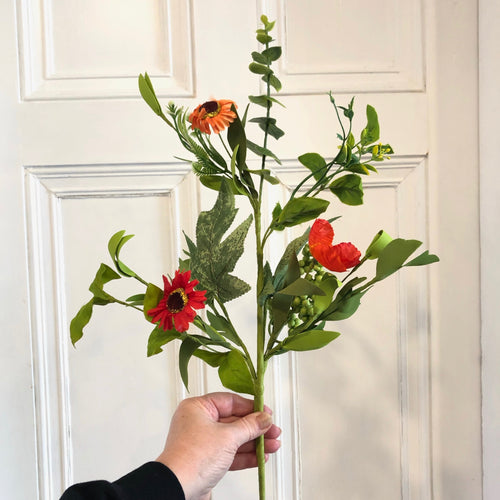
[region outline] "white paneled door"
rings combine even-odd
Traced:
[[[90,296],[87,289],[101,261],[107,262],[107,239],[119,229],[135,235],[124,250],[123,259],[147,279],[161,283],[161,274],[173,273],[184,245],[183,231],[192,235],[198,211],[210,207],[215,197],[201,188],[188,165],[174,158],[184,154],[173,135],[139,98],[137,74],[149,73],[165,106],[170,99],[191,108],[211,97],[232,99],[244,109],[248,94],[259,94],[259,80],[248,71],[251,51],[258,49],[254,34],[261,12],[277,20],[275,35],[284,49],[277,72],[284,86],[276,116],[286,135],[272,148],[284,161],[273,170],[282,183],[268,191],[267,208],[284,198],[302,176],[298,155],[314,151],[331,158],[336,152],[336,123],[327,93],[331,90],[341,105],[355,97],[358,133],[365,126],[364,109],[368,103],[378,109],[383,141],[392,143],[395,156],[365,182],[365,205],[346,209],[332,200],[327,216],[342,215],[335,233],[363,249],[381,227],[394,236],[420,239],[443,260],[429,269],[410,270],[387,281],[365,297],[358,316],[336,326],[343,334],[325,350],[274,358],[267,382],[267,399],[283,432],[281,450],[268,464],[268,497],[278,500],[481,500],[481,412],[480,387],[476,2],[416,0],[351,1],[333,0],[244,0],[105,0],[19,0],[0,3],[0,184],[2,249],[0,484],[0,497],[12,500],[54,500],[72,482],[101,478],[112,480],[159,454],[175,404],[187,394],[178,377],[176,350],[172,343],[158,357],[146,358],[147,325],[135,312],[111,307],[98,309],[76,350],[69,341],[69,320]],[[215,490],[214,500],[257,498],[256,472],[230,473]],[[191,395],[221,389],[215,370],[191,362]],[[243,337],[253,346],[252,297],[231,304]],[[237,271],[247,282],[254,282],[251,240]],[[268,258],[274,263],[293,232],[274,238]],[[113,289],[120,297],[137,293],[125,279]]]

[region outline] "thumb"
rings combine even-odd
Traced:
[[[256,412],[247,415],[227,425],[232,426],[233,437],[239,447],[247,442],[251,441],[264,434],[273,424],[271,415],[265,412]]]

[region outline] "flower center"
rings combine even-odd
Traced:
[[[215,116],[219,113],[220,109],[220,104],[216,101],[207,101],[200,107],[205,110],[207,114],[206,114],[204,118],[211,118]]]
[[[172,313],[177,313],[181,312],[187,303],[188,302],[188,298],[183,288],[178,288],[170,293],[167,299],[167,309]]]

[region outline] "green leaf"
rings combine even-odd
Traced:
[[[319,295],[315,295],[313,298],[315,314],[319,314],[326,310],[331,303],[333,296],[335,292],[342,283],[333,275],[331,275],[317,284],[324,292],[323,296]]]
[[[244,393],[254,395],[255,393],[254,381],[244,357],[238,350],[232,350],[227,355],[222,362],[218,371],[219,377],[224,387],[238,393]]]
[[[317,153],[306,153],[298,157],[298,160],[307,168],[313,173],[316,180],[320,180],[326,173],[326,161],[322,156]]]
[[[325,295],[324,291],[312,282],[304,278],[298,278],[289,285],[279,291],[282,294],[295,296],[308,295]]]
[[[250,101],[251,102],[258,105],[262,106],[266,108],[268,107],[268,104],[273,105],[271,104],[276,103],[284,107],[285,107],[283,104],[276,99],[272,97],[265,95],[254,96],[250,95],[248,97]]]
[[[287,246],[275,270],[273,284],[275,289],[279,290],[291,283],[300,276],[300,267],[298,263],[297,255],[308,240],[309,232],[308,228],[304,233],[304,234],[291,241]]]
[[[348,174],[339,178],[330,184],[329,189],[339,198],[341,202],[347,205],[354,206],[363,204],[363,197],[362,180],[360,176],[356,174]]]
[[[156,96],[153,86],[147,73],[145,73],[144,76],[141,73],[138,78],[138,82],[140,93],[144,100],[156,114],[160,116],[162,115],[161,106]]]
[[[259,52],[258,52],[255,51],[251,53],[252,59],[257,63],[265,65],[268,63],[268,60],[264,55]]]
[[[370,144],[378,140],[380,136],[380,130],[379,126],[378,117],[375,109],[371,105],[367,105],[366,111],[367,119],[367,123],[366,128],[362,130],[361,135],[361,145],[365,146]]]
[[[70,324],[70,336],[73,346],[75,346],[76,342],[82,338],[83,334],[83,329],[89,322],[91,318],[93,310],[94,300],[93,297],[89,302],[82,306],[76,315],[72,320]]]
[[[145,294],[136,294],[126,299],[126,302],[131,303],[134,305],[143,305],[144,301]]]
[[[304,197],[294,198],[288,201],[286,205],[285,205],[276,222],[278,226],[285,227],[292,227],[316,218],[327,209],[329,202],[319,198],[302,196]]]
[[[227,134],[227,138],[230,146],[233,152],[237,146],[239,146],[236,159],[236,164],[240,170],[244,168],[246,160],[247,142],[245,131],[241,121],[234,106],[232,106],[231,109],[236,115],[235,119],[228,128]]]
[[[144,299],[144,305],[143,309],[145,318],[149,321],[152,321],[152,317],[148,315],[148,311],[156,307],[162,298],[164,293],[162,289],[151,283],[148,283],[146,293]]]
[[[187,390],[189,391],[188,386],[188,367],[189,361],[194,353],[200,346],[199,341],[195,339],[188,335],[182,342],[179,351],[179,369],[183,383]]]
[[[421,254],[417,257],[405,264],[404,266],[419,266],[426,265],[437,262],[440,260],[438,256],[433,254],[429,254],[429,250],[427,250]]]
[[[98,305],[104,305],[107,303],[111,303],[116,301],[116,299],[104,291],[103,287],[107,283],[113,280],[120,279],[120,275],[107,265],[102,263],[99,268],[96,274],[94,279],[89,288],[90,292],[94,295],[95,298],[100,299],[99,302],[94,302]]]
[[[267,129],[268,134],[277,139],[281,138],[284,134],[284,131],[279,128],[275,125],[277,120],[273,118],[261,117],[256,117],[248,121],[258,123],[260,127],[265,133]]]
[[[218,367],[222,364],[229,353],[227,352],[222,353],[203,350],[204,349],[199,349],[194,352],[194,355],[208,364],[212,367]]]
[[[147,348],[147,356],[149,357],[159,353],[163,351],[162,347],[173,340],[181,337],[181,334],[177,330],[173,329],[165,332],[162,328],[156,327],[151,333],[148,339]]]
[[[271,71],[271,69],[265,65],[253,62],[249,64],[249,68],[252,73],[264,75],[265,74],[269,74]]]
[[[262,54],[267,60],[271,61],[275,61],[279,59],[281,57],[282,53],[282,48],[279,46],[274,46],[267,49],[265,49],[262,53]]]
[[[259,156],[266,156],[270,157],[276,161],[277,163],[281,165],[281,162],[277,156],[268,149],[260,146],[256,144],[249,140],[247,142],[248,149],[249,149],[255,154]]]
[[[338,302],[334,311],[330,314],[326,316],[321,315],[323,320],[330,321],[338,321],[346,319],[352,316],[356,312],[360,305],[361,299],[365,292],[353,292],[345,297],[339,302]]]
[[[275,73],[270,73],[267,75],[263,75],[262,79],[266,84],[269,83],[278,93],[282,88],[282,84],[280,80],[273,74]]]
[[[375,280],[379,281],[399,270],[407,259],[407,258],[423,243],[417,240],[393,239],[381,252],[377,261]]]
[[[241,341],[235,333],[231,325],[227,319],[219,315],[216,315],[209,311],[207,311],[207,316],[211,326],[217,331],[219,332],[226,338],[232,342],[237,345],[241,345]]]
[[[257,39],[261,44],[265,44],[269,43],[273,41],[273,38],[270,36],[266,34],[258,33],[256,37]]]
[[[221,188],[222,183],[224,183],[228,180],[225,177],[212,175],[210,176],[201,176],[199,177],[201,184],[208,188],[219,192]],[[234,182],[230,182],[230,188],[233,194],[238,195],[242,195],[241,188],[238,188]]]
[[[286,338],[283,343],[283,348],[289,351],[305,351],[318,349],[323,347],[338,337],[341,333],[321,330],[311,330]]]

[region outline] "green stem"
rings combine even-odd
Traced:
[[[257,300],[257,375],[255,385],[254,410],[261,412],[264,410],[264,378],[266,367],[266,363],[264,358],[265,342],[265,306],[259,304],[258,296],[263,288],[264,280],[264,262],[263,247],[261,237],[261,220],[260,205],[254,207],[257,257],[257,284],[256,288]],[[259,495],[259,500],[265,500],[265,461],[264,438],[263,435],[256,440],[256,450],[258,465]]]

